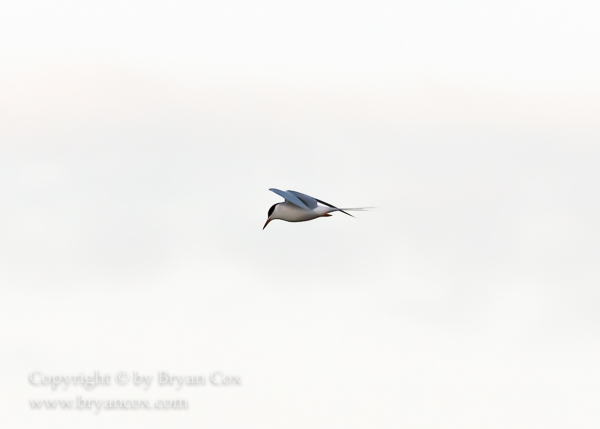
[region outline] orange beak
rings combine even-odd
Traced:
[[[268,218],[263,228],[263,230],[264,230],[271,220],[271,218]]]

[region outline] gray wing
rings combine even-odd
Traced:
[[[294,195],[303,202],[306,206],[312,210],[318,206],[318,200],[312,197],[302,193],[290,190],[286,191]]]
[[[269,190],[279,195],[285,199],[287,201],[303,209],[309,209],[309,207],[300,199],[299,199],[295,194],[288,191],[283,191],[278,189],[272,188],[269,189]]]

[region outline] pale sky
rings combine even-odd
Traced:
[[[600,190],[600,6],[599,2],[515,1],[501,2],[289,2],[23,1],[4,4],[0,18],[0,279],[1,427],[67,428],[143,427],[214,428],[598,428],[600,395]],[[242,377],[240,386],[151,386],[146,390],[130,384],[53,390],[27,381],[33,371],[64,375],[102,373],[206,375],[219,370]],[[262,231],[270,205],[282,200],[269,187],[297,190],[342,207],[376,206],[372,211],[296,224],[275,221]],[[183,410],[33,410],[30,399],[186,399],[190,406]]]

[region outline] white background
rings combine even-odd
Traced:
[[[591,1],[450,1],[360,2],[324,1],[255,1],[22,1],[4,2],[0,15],[0,334],[0,422],[10,428],[178,427],[183,428],[597,428],[600,423],[600,226],[600,5]],[[57,390],[30,385],[27,375],[36,370],[49,374],[137,371],[155,376],[159,370],[191,375],[220,370],[243,377],[241,387],[151,387],[147,392],[132,386]],[[281,200],[267,188],[295,189],[342,207],[377,206],[353,219],[343,215],[297,224],[274,221],[262,232],[269,206]],[[88,398],[187,398],[188,410],[87,411],[31,410],[30,398],[74,398],[78,395]]]

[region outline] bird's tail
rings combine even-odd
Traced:
[[[337,211],[339,211],[349,216],[353,217],[355,217],[350,214],[346,212],[346,210],[351,211],[361,211],[366,210],[373,207],[352,208],[343,208],[341,209],[334,206],[321,200],[317,199],[316,200],[317,202],[322,204],[331,208],[330,212]]]
[[[349,216],[354,217],[352,214],[346,212],[349,211],[365,211],[375,208],[373,207],[359,207],[357,208],[335,208],[338,209],[333,211],[339,211]]]

